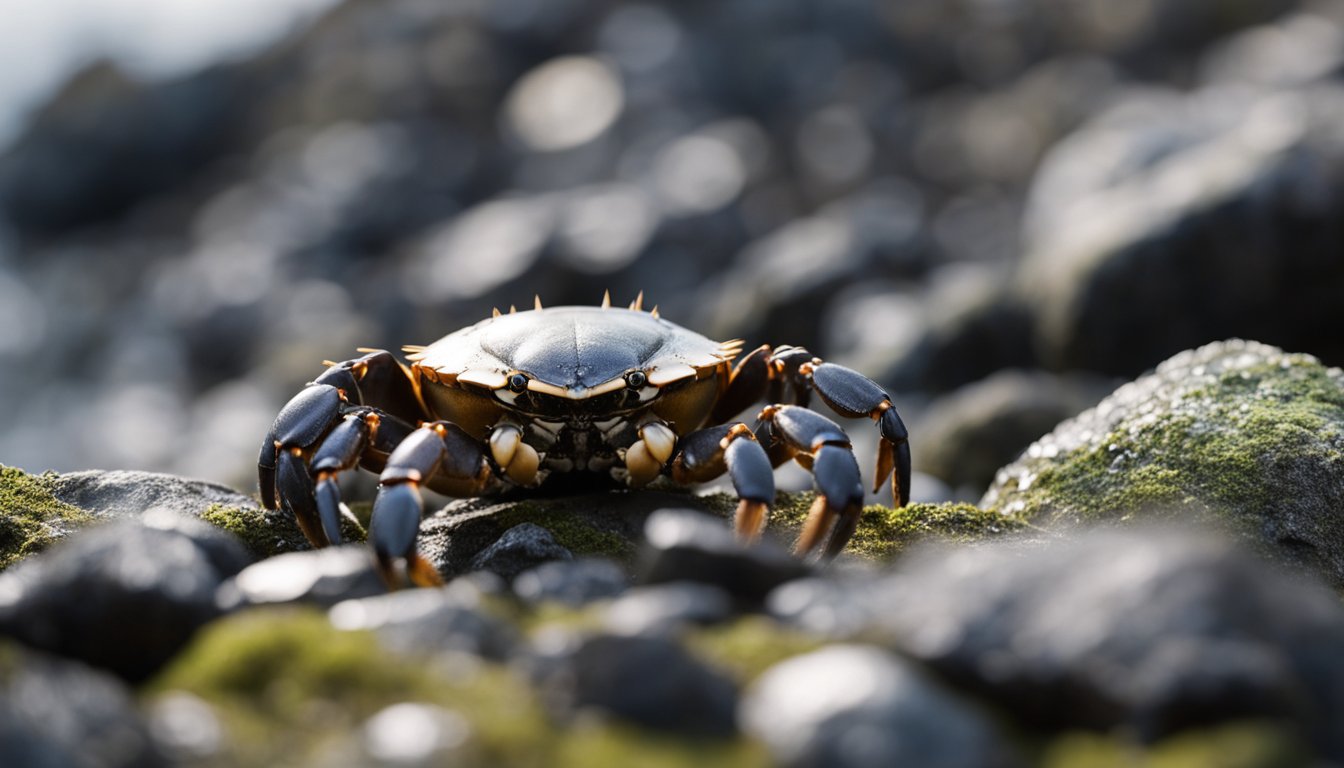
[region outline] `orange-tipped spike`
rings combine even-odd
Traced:
[[[604,295],[601,306],[602,309],[610,308],[611,304],[611,299],[609,290],[604,291]]]
[[[659,317],[658,305],[655,305],[653,309],[650,312],[651,316],[655,318]]]
[[[539,295],[534,295],[534,310],[542,310],[543,306]]]
[[[510,314],[514,314],[517,312],[516,307],[515,305],[510,305],[509,315]]]
[[[642,310],[642,305],[644,294],[641,289],[636,298],[631,304],[629,308],[632,310],[638,311]]]
[[[492,310],[492,318],[496,318],[501,316],[501,311],[495,306]]]

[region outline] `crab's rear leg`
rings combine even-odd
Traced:
[[[684,484],[704,482],[728,473],[740,502],[735,515],[735,530],[740,539],[752,541],[759,537],[775,493],[773,468],[765,451],[747,425],[740,423],[704,428],[680,439],[679,450],[670,465],[672,480]]]
[[[368,536],[377,560],[380,573],[389,586],[399,586],[398,563],[405,561],[406,575],[415,583],[426,586],[438,584],[441,580],[435,568],[416,551],[416,540],[423,511],[420,487],[437,479],[435,487],[456,496],[478,496],[486,489],[492,478],[492,471],[478,442],[460,427],[450,422],[438,421],[423,425],[408,437],[392,452],[380,477],[380,489],[375,501]]]
[[[777,466],[792,458],[813,474],[817,495],[795,546],[795,553],[805,555],[815,551],[829,531],[823,553],[828,558],[837,555],[852,536],[859,520],[863,496],[860,473],[849,439],[841,428],[827,417],[802,407],[783,405],[764,408],[760,415],[762,431],[768,438],[770,459]]]

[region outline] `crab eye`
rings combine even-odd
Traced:
[[[644,387],[647,382],[647,377],[642,371],[634,371],[626,375],[625,379],[628,387],[632,389],[639,389]]]
[[[521,373],[515,373],[508,377],[508,386],[510,390],[516,393],[520,393],[527,389],[528,383],[528,377]]]

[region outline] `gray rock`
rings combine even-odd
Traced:
[[[789,768],[919,765],[923,768],[958,768],[962,766],[1004,766],[1021,764],[984,714],[934,683],[913,664],[877,647],[837,645],[783,661],[768,669],[745,693],[738,712],[744,731],[765,743],[776,762]]]
[[[1021,296],[1037,310],[1036,343],[1047,366],[1132,376],[1180,350],[1230,335],[1259,338],[1333,359],[1344,359],[1344,341],[1332,330],[1344,324],[1344,276],[1336,257],[1344,251],[1344,227],[1336,213],[1344,202],[1344,142],[1337,128],[1344,115],[1344,87],[1322,84],[1291,89],[1210,87],[1188,95],[1148,88],[1131,92],[1111,109],[1056,146],[1043,161],[1032,188],[1027,214],[1027,244],[1018,275]]]
[[[848,578],[837,578],[834,573],[827,575],[794,580],[783,584],[770,592],[766,601],[766,611],[775,619],[814,635],[831,638],[845,638],[857,636],[872,620],[874,598],[873,593],[877,586],[875,579],[867,575]]]
[[[688,581],[717,586],[735,598],[749,604],[759,604],[772,589],[787,581],[808,575],[811,571],[808,565],[768,541],[745,547],[722,520],[692,510],[666,509],[651,515],[646,525],[645,544],[640,553],[638,573],[640,582],[647,584]]]
[[[221,585],[218,596],[219,605],[227,611],[247,605],[302,603],[330,606],[345,600],[384,594],[387,590],[374,565],[374,558],[366,545],[360,544],[281,554],[251,565]]]
[[[116,518],[137,516],[149,510],[166,509],[191,517],[198,517],[213,505],[250,508],[260,507],[255,500],[223,485],[159,473],[121,470],[89,470],[59,474],[53,483],[52,494],[58,499],[100,517]]]
[[[573,560],[559,560],[546,563],[519,574],[513,582],[513,589],[518,596],[529,603],[558,602],[572,606],[581,606],[594,601],[617,597],[627,589],[631,578],[624,568],[614,561],[602,558],[581,558]]]
[[[566,719],[592,708],[625,721],[654,729],[701,735],[724,736],[735,733],[736,686],[729,678],[698,661],[673,640],[664,637],[605,635],[578,637],[556,633],[539,640],[536,657],[532,660],[532,675],[544,703],[557,718]]]
[[[74,534],[48,551],[28,559],[0,575],[0,633],[33,646],[113,671],[133,683],[145,679],[184,646],[198,628],[219,614],[214,595],[221,582],[248,560],[239,547],[232,557],[221,557],[215,547],[204,548],[186,534],[127,520],[103,525]]]
[[[608,630],[620,634],[663,634],[679,630],[689,625],[702,625],[723,622],[733,617],[735,613],[733,597],[723,589],[706,584],[691,582],[674,582],[633,588],[612,602],[603,612],[603,623]]]
[[[1344,641],[1344,611],[1336,595],[1302,574],[1285,573],[1206,530],[1158,530],[1105,530],[1026,549],[1006,545],[929,552],[908,561],[879,591],[870,637],[886,637],[901,650],[931,665],[945,678],[977,694],[1020,723],[1047,729],[1132,727],[1148,740],[1189,728],[1259,718],[1293,722],[1332,760],[1344,758],[1344,732],[1336,727],[1344,702],[1344,666],[1337,651]]]
[[[481,593],[472,586],[455,582],[444,588],[406,590],[389,594],[340,602],[330,609],[329,615],[333,625],[343,630],[374,630],[382,644],[392,651],[407,653],[465,652],[486,658],[500,660],[508,657],[517,643],[516,632],[511,625],[485,612],[481,606]]]
[[[532,523],[524,523],[506,531],[500,539],[473,558],[471,565],[472,569],[492,572],[509,579],[541,563],[557,560],[570,560],[574,556],[569,550],[557,543],[550,531]]]
[[[132,692],[117,679],[79,664],[7,644],[0,653],[0,765],[28,768],[64,768],[71,765],[86,768],[150,768],[169,765],[152,740],[145,723],[137,713]]]
[[[933,402],[910,430],[918,437],[920,449],[914,453],[915,468],[933,475],[956,488],[969,488],[978,496],[988,488],[999,469],[1016,458],[1034,441],[1063,421],[1094,405],[1114,388],[1114,383],[1102,378],[1081,375],[1064,376],[1038,371],[1005,370],[975,383],[967,385]]]
[[[1019,460],[1001,470],[980,506],[1026,516],[1035,524],[1049,527],[1096,520],[1138,519],[1147,516],[1190,518],[1233,529],[1273,557],[1314,570],[1339,587],[1344,581],[1344,481],[1344,371],[1326,367],[1310,356],[1288,354],[1267,345],[1236,340],[1212,344],[1174,356],[1150,374],[1122,387],[1093,408],[1064,423],[1028,448]]]

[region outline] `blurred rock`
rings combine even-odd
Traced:
[[[472,559],[471,566],[472,570],[485,570],[509,579],[541,563],[557,560],[570,560],[574,556],[569,550],[558,544],[550,531],[531,523],[524,523],[507,530],[500,538]]]
[[[645,527],[645,542],[639,557],[638,578],[643,585],[687,581],[716,586],[734,598],[747,604],[759,604],[772,589],[784,582],[808,575],[812,571],[807,564],[767,541],[745,547],[722,520],[686,509],[664,509],[650,516]]]
[[[738,711],[745,731],[764,742],[778,764],[792,768],[831,766],[917,765],[935,768],[965,766],[1010,766],[1022,764],[986,716],[931,681],[911,663],[877,647],[836,645],[779,663],[766,671],[747,691]]]
[[[692,582],[672,582],[649,586],[635,587],[611,602],[603,612],[603,625],[613,633],[630,635],[674,633],[691,625],[706,625],[726,621],[734,616],[734,602],[729,592],[711,585]]]
[[[52,493],[56,498],[100,517],[111,518],[134,517],[151,510],[167,510],[197,519],[212,506],[219,505],[254,509],[259,506],[255,500],[222,485],[153,472],[89,470],[58,474],[52,486]]]
[[[959,488],[970,488],[978,496],[992,483],[998,470],[1016,458],[1031,442],[1052,430],[1055,426],[1096,403],[1114,388],[1114,383],[1099,377],[1063,376],[1037,371],[1003,370],[979,382],[962,387],[930,404],[912,430],[919,440],[919,450],[913,454],[915,467]]]
[[[57,768],[61,766],[84,766],[88,768],[153,768],[170,765],[151,738],[145,723],[137,712],[132,692],[119,680],[81,665],[7,644],[0,653],[0,765],[30,768]]]
[[[218,602],[223,609],[230,610],[245,606],[299,603],[331,606],[340,601],[383,594],[387,590],[374,565],[374,559],[368,545],[358,544],[282,554],[262,560],[244,569],[219,587]]]
[[[481,610],[479,594],[468,588],[451,585],[442,589],[412,589],[375,597],[346,600],[333,606],[329,613],[333,626],[346,630],[373,630],[386,648],[401,653],[439,653],[457,651],[497,660],[506,659],[518,641],[513,627]]]
[[[514,579],[513,588],[518,597],[532,604],[555,602],[577,607],[596,601],[617,597],[627,590],[631,578],[618,562],[603,558],[581,558],[572,560],[559,560],[545,563],[521,573]]]
[[[1335,213],[1344,198],[1344,144],[1337,127],[1344,118],[1344,89],[1325,84],[1292,89],[1261,89],[1227,85],[1212,86],[1186,96],[1159,89],[1136,90],[1050,151],[1033,185],[1027,215],[1027,245],[1017,280],[1022,297],[1036,311],[1036,341],[1047,365],[1132,376],[1177,351],[1218,338],[1242,336],[1314,352],[1329,360],[1344,360],[1344,345],[1330,330],[1344,322],[1336,297],[1344,288],[1344,275],[1335,256],[1344,251],[1344,229]]]
[[[1020,722],[1049,729],[1134,727],[1148,740],[1189,728],[1256,718],[1281,719],[1301,724],[1322,754],[1337,760],[1344,754],[1344,737],[1335,725],[1344,699],[1344,667],[1332,649],[1344,641],[1344,612],[1336,596],[1313,580],[1272,567],[1206,530],[1160,528],[1138,531],[1102,531],[1026,550],[1007,546],[931,552],[908,563],[887,580],[876,615],[879,628],[903,650],[928,663],[944,677],[993,703]]]
[[[1155,372],[1122,387],[1093,408],[1064,423],[1029,447],[1019,460],[1001,470],[980,505],[1025,517],[1036,525],[1052,527],[1086,521],[1161,518],[1200,520],[1202,525],[1233,530],[1271,557],[1317,572],[1333,585],[1344,585],[1344,520],[1336,513],[1344,503],[1344,477],[1336,470],[1344,460],[1344,373],[1305,355],[1293,355],[1261,343],[1231,340],[1184,352],[1161,364]]]
[[[1344,17],[1339,14],[1337,5],[1323,5],[1318,8],[1283,16],[1270,24],[1253,27],[1217,44],[1205,55],[1202,63],[1203,77],[1206,82],[1242,82],[1261,86],[1290,87],[1326,80],[1344,72]]]
[[[532,675],[544,703],[558,718],[571,718],[590,708],[646,728],[705,736],[728,736],[736,732],[734,709],[737,703],[736,687],[731,680],[697,660],[675,642],[664,637],[597,635],[588,637],[554,636],[540,639]]]
[[[214,593],[224,579],[235,574],[248,560],[237,545],[232,557],[221,557],[217,546],[203,547],[182,533],[128,521],[105,524],[73,535],[48,551],[0,574],[0,633],[35,647],[110,670],[131,682],[141,682],[179,651],[202,625],[219,615]]]

